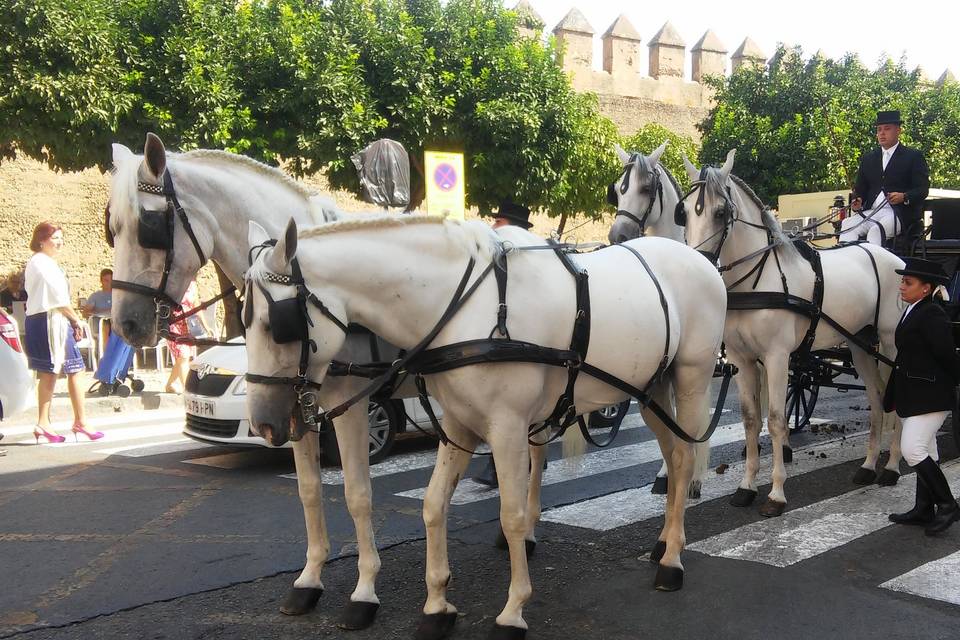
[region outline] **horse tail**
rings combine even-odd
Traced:
[[[584,455],[586,451],[586,441],[579,429],[575,424],[565,431],[562,437],[562,458],[576,458]]]

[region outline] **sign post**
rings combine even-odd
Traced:
[[[464,157],[462,153],[456,153],[425,151],[426,201],[426,210],[428,214],[463,220],[465,213],[465,198]]]

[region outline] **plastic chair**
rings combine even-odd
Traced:
[[[90,329],[84,337],[80,340],[76,342],[76,347],[82,351],[86,349],[86,358],[87,366],[92,370],[96,370],[98,357],[97,346],[91,333],[94,329]]]

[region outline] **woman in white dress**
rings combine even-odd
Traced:
[[[65,437],[50,431],[50,408],[57,377],[62,373],[66,375],[74,416],[74,422],[71,429],[75,438],[81,433],[91,440],[102,438],[103,432],[90,432],[85,429],[84,398],[78,373],[85,369],[83,359],[75,343],[83,337],[84,330],[79,314],[72,308],[68,281],[57,260],[64,242],[62,228],[50,222],[40,222],[34,231],[30,246],[35,253],[27,263],[25,271],[25,287],[27,294],[25,329],[25,347],[29,367],[37,373],[38,418],[34,433],[37,443],[42,436],[50,443],[64,442]]]

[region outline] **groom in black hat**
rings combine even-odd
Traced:
[[[518,226],[525,229],[530,229],[533,224],[529,222],[530,208],[515,203],[510,199],[506,199],[501,201],[498,211],[492,214],[495,219],[491,227],[498,228],[502,226],[511,225]]]
[[[929,172],[927,164],[920,151],[900,144],[899,140],[902,123],[899,110],[879,111],[875,123],[878,148],[862,156],[854,188],[854,199],[851,207],[862,212],[844,220],[841,227],[840,242],[854,241],[866,236],[868,243],[881,244],[883,238],[891,238],[922,219],[922,206],[929,189]]]

